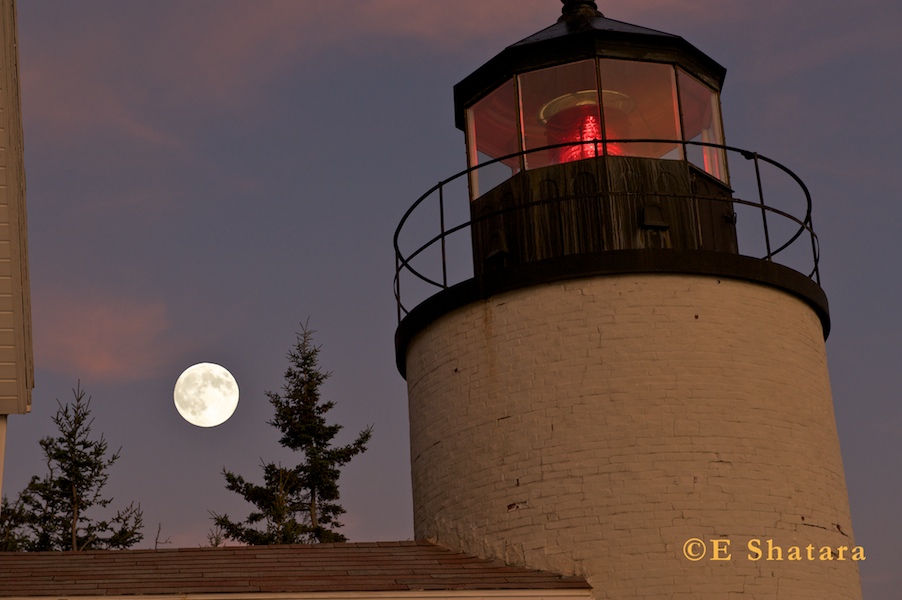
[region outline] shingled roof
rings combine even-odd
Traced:
[[[458,553],[427,541],[179,549],[70,552],[0,553],[0,598],[75,597],[234,594],[238,597],[272,593],[311,594],[326,592],[397,592],[400,597],[414,591],[519,590],[571,591],[574,597],[588,597],[589,586],[583,578],[562,576],[556,573],[519,568]]]

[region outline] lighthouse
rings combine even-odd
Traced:
[[[834,415],[824,343],[831,327],[827,299],[820,285],[819,253],[807,187],[790,169],[763,154],[726,145],[719,106],[726,69],[681,37],[603,17],[594,1],[564,0],[560,18],[549,27],[506,48],[454,87],[455,121],[466,137],[467,169],[437,184],[409,208],[395,234],[399,326],[396,335],[396,362],[408,385],[415,535],[472,555],[587,578],[596,598],[722,598],[860,599],[858,564],[865,552],[855,544]]]

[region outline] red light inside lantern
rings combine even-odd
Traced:
[[[602,130],[597,105],[589,104],[570,107],[559,111],[548,119],[546,126],[546,132],[549,145],[564,144],[573,144],[555,149],[557,163],[562,163],[591,158],[604,153],[620,156],[625,154],[622,144],[614,142],[602,144]],[[611,135],[611,127],[608,127],[608,138],[615,137]]]
[[[546,125],[546,132],[549,145],[564,144],[574,144],[555,149],[556,157],[556,162],[561,163],[579,160],[596,156],[596,144],[590,143],[582,143],[601,139],[601,125],[599,121],[597,105],[592,104],[572,107],[561,110],[549,118]]]

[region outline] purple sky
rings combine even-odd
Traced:
[[[376,427],[370,451],[345,468],[342,480],[346,533],[354,541],[412,538],[405,383],[394,368],[393,231],[404,211],[424,190],[464,167],[463,135],[453,125],[451,86],[504,47],[552,23],[560,13],[558,0],[333,0],[329,2],[204,0],[147,2],[26,0],[18,6],[36,377],[33,414],[10,419],[4,492],[14,496],[34,473],[44,473],[36,440],[53,432],[54,399],[69,400],[77,379],[93,398],[94,428],[123,453],[108,486],[118,505],[139,500],[147,522],[143,547],[152,547],[158,523],[174,546],[199,546],[210,526],[208,509],[244,517],[247,505],[223,487],[222,466],[255,479],[261,460],[293,460],[278,444],[264,390],[278,390],[298,323],[310,317],[325,368],[335,373],[324,389],[347,440],[370,423]],[[895,0],[626,0],[599,2],[606,16],[683,36],[729,69],[722,99],[727,143],[761,152],[789,166],[808,184],[815,203],[814,224],[821,241],[821,274],[834,322],[827,348],[856,538],[868,555],[861,568],[866,599],[892,598],[902,586],[898,562],[902,489],[902,407],[899,402],[902,277],[895,243],[902,218],[901,117],[902,6]],[[183,368],[200,361],[218,362],[233,371],[243,394],[237,412],[224,426],[204,431],[181,420],[172,404],[172,386]]]

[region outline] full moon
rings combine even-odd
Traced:
[[[239,390],[236,380],[228,370],[218,364],[210,363],[198,363],[188,368],[181,374],[176,382],[174,392],[174,402],[179,413],[187,422],[200,427],[212,427],[220,425],[230,418],[237,406],[239,398]]]

